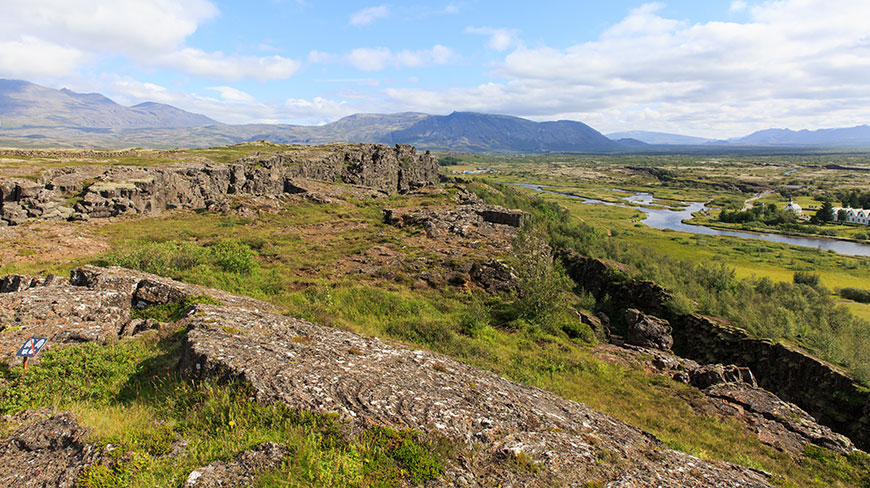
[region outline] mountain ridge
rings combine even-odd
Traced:
[[[534,153],[553,152],[602,152],[660,150],[668,146],[749,147],[870,147],[870,125],[813,130],[765,129],[742,137],[718,140],[668,133],[638,130],[616,132],[604,135],[583,122],[567,120],[538,122],[510,115],[457,111],[447,115],[434,115],[418,112],[380,113],[357,113],[320,126],[281,124],[253,124],[231,125],[166,104],[149,101],[126,107],[99,93],[78,93],[66,88],[57,90],[22,80],[0,79],[0,146],[33,147],[94,147],[113,148],[134,146],[148,148],[195,147],[223,145],[263,139],[278,143],[320,144],[334,142],[350,142],[388,144],[411,144],[423,149],[478,152]]]

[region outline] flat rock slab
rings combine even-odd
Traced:
[[[439,355],[391,345],[382,341],[275,314],[234,307],[197,304],[186,321],[189,329],[182,347],[181,372],[193,378],[250,382],[260,402],[282,402],[295,409],[317,412],[336,412],[359,428],[374,424],[442,435],[475,451],[475,461],[449,468],[442,481],[447,487],[461,478],[466,485],[499,484],[503,486],[581,486],[589,481],[612,487],[657,486],[690,487],[715,486],[742,487],[768,487],[763,474],[728,464],[708,462],[666,448],[653,436],[577,403],[540,389],[516,383]],[[537,473],[505,468],[513,460],[527,460],[536,466]]]
[[[826,426],[820,425],[807,413],[795,405],[784,401],[771,393],[744,383],[730,382],[711,386],[704,391],[720,410],[752,426],[761,441],[782,450],[799,453],[807,445],[811,443],[822,446],[843,454],[851,453],[856,448],[847,437],[836,433]]]

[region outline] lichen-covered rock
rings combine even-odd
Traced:
[[[627,325],[626,342],[635,346],[654,348],[664,350],[670,350],[673,345],[673,339],[671,335],[671,328],[668,321],[651,315],[647,315],[635,309],[627,309],[625,316]]]
[[[181,372],[190,378],[245,381],[251,385],[259,402],[281,402],[294,409],[318,412],[337,412],[352,424],[362,427],[375,424],[439,434],[474,450],[477,461],[451,466],[438,486],[449,486],[472,480],[478,485],[527,486],[579,486],[588,482],[611,486],[768,486],[763,475],[727,464],[706,462],[668,449],[652,436],[579,404],[533,387],[518,384],[436,354],[390,345],[380,340],[320,326],[298,319],[236,307],[197,304],[186,322],[188,329],[182,348]],[[534,470],[505,469],[505,465],[519,462],[534,465]]]
[[[285,445],[272,442],[267,442],[258,445],[249,450],[238,453],[232,462],[216,462],[190,472],[182,488],[221,488],[253,486],[257,474],[261,472],[279,468],[284,458],[289,454],[289,450]]]
[[[834,432],[829,428],[818,424],[811,416],[795,405],[784,401],[771,393],[742,382],[717,383],[704,390],[722,412],[750,425],[762,442],[782,450],[794,453],[800,452],[810,443],[822,446],[843,454],[848,454],[854,450],[854,446],[848,438]]]
[[[85,442],[89,430],[79,425],[72,413],[66,412],[53,415],[50,410],[42,410],[37,412],[26,411],[14,416],[8,416],[3,419],[5,424],[17,425],[14,431],[0,441],[0,486],[30,488],[73,488],[84,469],[100,460],[103,452],[97,447]]]
[[[424,228],[430,237],[451,233],[466,237],[484,238],[493,231],[504,226],[515,228],[521,227],[523,220],[527,218],[528,214],[519,210],[512,210],[492,205],[476,204],[472,205],[455,205],[439,207],[429,207],[421,209],[384,209],[384,219],[386,223],[402,227],[407,226],[415,226]]]

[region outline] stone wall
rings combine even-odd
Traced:
[[[44,173],[39,183],[22,179],[0,178],[0,225],[17,225],[31,218],[55,220],[82,220],[128,214],[151,214],[174,208],[205,208],[232,195],[272,196],[300,191],[294,180],[309,179],[360,186],[388,193],[402,192],[438,182],[438,163],[428,151],[420,154],[411,146],[399,145],[392,147],[368,144],[334,144],[323,146],[294,147],[286,151],[250,154],[231,164],[208,162],[183,162],[161,167],[141,167],[119,166],[104,167],[84,166],[64,168]]]
[[[627,279],[623,269],[613,263],[572,253],[561,256],[568,273],[577,284],[598,297],[608,296],[611,308],[616,311],[632,308],[668,320],[673,330],[673,350],[681,356],[703,363],[718,363],[731,364],[751,368],[760,386],[774,393],[784,400],[795,403],[810,414],[820,423],[850,437],[857,447],[867,450],[870,446],[870,391],[841,369],[823,361],[796,347],[750,336],[745,330],[732,326],[724,319],[696,314],[681,314],[673,312],[666,303],[674,296],[664,288],[654,282]]]

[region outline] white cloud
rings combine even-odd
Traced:
[[[353,50],[345,56],[339,58],[324,56],[320,53],[315,59],[331,61],[338,59],[347,62],[357,69],[363,71],[380,71],[390,67],[398,68],[417,67],[448,64],[457,57],[451,49],[441,45],[436,45],[429,49],[423,50],[403,50],[395,52],[386,47],[368,48],[358,48]]]
[[[231,81],[246,78],[262,81],[277,80],[289,78],[298,70],[301,64],[297,61],[279,56],[258,57],[250,56],[228,56],[218,51],[210,53],[194,48],[185,48],[162,56],[156,60],[157,64],[174,68],[191,75],[205,78],[227,80]]]
[[[380,5],[362,9],[352,14],[349,20],[350,25],[361,26],[372,24],[379,19],[388,17],[390,13],[389,7],[386,5]]]
[[[46,77],[62,76],[76,69],[87,57],[82,51],[48,42],[31,36],[23,36],[16,40],[0,41],[0,76],[28,79]]]
[[[768,126],[813,127],[856,125],[870,121],[870,37],[865,19],[870,18],[870,3],[863,0],[838,0],[834,2],[807,0],[778,0],[745,7],[750,21],[691,23],[662,16],[660,3],[650,3],[633,10],[620,22],[605,31],[596,40],[559,49],[546,46],[529,48],[519,45],[496,66],[494,74],[505,80],[472,87],[433,90],[389,89],[383,93],[398,110],[419,110],[442,113],[454,110],[474,110],[515,114],[540,119],[569,117],[585,121],[603,130],[638,128],[654,130],[679,130],[716,137],[737,135]],[[497,29],[471,27],[467,32],[491,35]]]
[[[227,86],[217,86],[208,88],[220,93],[222,99],[229,101],[240,102],[254,102],[255,98],[251,95],[243,91]]]
[[[733,0],[730,6],[730,12],[735,13],[742,12],[746,10],[748,6],[746,1],[742,0]]]
[[[8,39],[26,32],[59,44],[97,51],[109,49],[132,55],[146,55],[176,48],[203,22],[216,16],[219,10],[207,0],[11,0],[5,0],[3,4],[3,17],[9,22],[4,22],[2,36]]]
[[[490,27],[474,27],[470,26],[465,29],[465,33],[486,35],[490,37],[486,46],[500,52],[515,46],[518,42],[517,37],[518,31],[507,29],[498,29]]]
[[[185,40],[204,22],[218,15],[218,9],[207,0],[5,0],[0,21],[0,75],[31,78],[71,76],[87,62],[122,54],[142,65],[175,68],[190,75],[221,80],[248,78],[263,81],[288,78],[294,74],[301,64],[297,61],[278,56],[261,57],[238,55],[227,56],[219,52],[209,53],[184,45]]]

